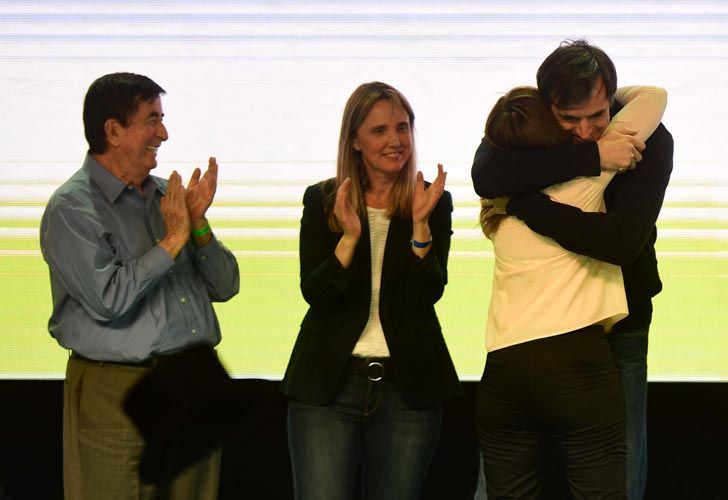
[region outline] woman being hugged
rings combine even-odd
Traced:
[[[624,397],[619,376],[606,334],[616,322],[627,316],[628,310],[621,267],[565,250],[553,240],[533,232],[522,220],[496,213],[497,206],[484,200],[480,218],[484,233],[492,240],[495,256],[494,277],[486,331],[487,361],[476,399],[476,424],[483,456],[488,499],[542,499],[546,444],[553,441],[564,467],[571,495],[574,499],[626,499]],[[548,104],[533,87],[517,87],[498,100],[488,118],[484,135],[493,147],[507,149],[550,148],[569,144],[574,138],[559,124]],[[658,127],[667,102],[666,91],[656,87],[624,87],[617,90],[614,98],[625,105],[606,128],[623,127],[642,142]],[[580,177],[542,190],[554,200],[590,212],[605,211],[603,193],[617,172],[604,170],[599,177]]]
[[[439,164],[436,180],[428,186],[416,168],[414,138],[414,112],[404,96],[394,88],[378,81],[360,85],[346,103],[340,134],[336,177],[306,188],[300,234],[301,291],[308,306],[281,388],[289,398],[288,433],[296,499],[339,500],[353,497],[358,476],[366,499],[418,499],[424,476],[439,437],[442,401],[460,394],[460,387],[434,308],[447,282],[447,261],[450,244],[452,199],[444,189],[446,175]]]

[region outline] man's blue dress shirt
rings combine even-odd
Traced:
[[[48,203],[41,222],[40,241],[43,255],[50,271],[53,310],[49,323],[49,332],[62,346],[90,359],[139,363],[154,355],[171,353],[193,344],[217,345],[221,338],[220,329],[211,301],[227,301],[239,291],[239,269],[234,255],[215,239],[203,247],[195,248],[190,240],[174,261],[158,244],[165,235],[165,226],[159,205],[168,181],[151,175],[142,184],[142,191],[127,185],[99,164],[91,155],[87,155],[82,168],[54,192]]]

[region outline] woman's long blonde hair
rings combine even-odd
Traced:
[[[562,128],[554,116],[549,106],[534,87],[523,86],[514,88],[498,100],[488,116],[485,128],[485,138],[489,144],[498,149],[515,149],[546,148],[564,145],[571,143],[571,135]],[[480,223],[484,234],[490,238],[497,229],[504,218],[504,214],[488,215],[494,206],[487,200],[481,199]]]
[[[328,225],[331,230],[337,232],[342,231],[333,211],[337,190],[347,177],[351,177],[350,204],[363,222],[367,216],[365,195],[368,185],[368,180],[361,153],[353,148],[353,143],[357,131],[377,102],[383,100],[390,101],[397,108],[404,110],[409,117],[410,127],[413,135],[411,156],[400,171],[390,194],[388,213],[390,217],[410,218],[411,214],[416,172],[416,162],[414,138],[414,113],[407,99],[395,88],[387,84],[375,81],[360,85],[352,94],[347,101],[342,118],[337,159],[337,171],[335,188],[327,197],[325,206],[328,214]]]

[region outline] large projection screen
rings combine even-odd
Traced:
[[[654,84],[669,89],[669,102],[664,122],[675,138],[674,170],[659,221],[657,250],[664,290],[654,301],[655,311],[650,335],[649,380],[728,381],[728,141],[725,137],[728,107],[728,5],[724,2],[555,2],[551,1],[465,2],[398,1],[380,2],[79,1],[65,2],[0,2],[0,284],[0,378],[62,378],[68,354],[46,332],[51,306],[48,272],[38,247],[38,225],[46,201],[55,188],[80,167],[86,150],[81,119],[82,98],[92,79],[109,72],[128,71],[149,75],[167,90],[163,103],[170,139],[160,149],[156,174],[165,177],[175,168],[186,178],[212,154],[220,163],[220,184],[215,204],[209,214],[218,237],[235,252],[240,264],[242,288],[238,297],[216,307],[224,335],[219,348],[227,368],[237,377],[281,378],[306,307],[298,288],[298,228],[305,186],[333,175],[339,126],[345,100],[359,83],[378,79],[394,85],[406,95],[415,109],[419,165],[427,178],[434,178],[437,162],[444,163],[455,204],[448,287],[437,308],[448,344],[462,380],[479,379],[485,359],[484,332],[493,268],[492,246],[477,229],[478,200],[470,185],[470,167],[489,109],[500,95],[515,85],[534,84],[537,65],[564,39],[585,38],[606,50],[616,63],[621,85]]]

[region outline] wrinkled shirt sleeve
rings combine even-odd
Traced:
[[[44,257],[55,277],[75,300],[79,302],[91,318],[98,321],[111,321],[124,315],[142,299],[174,265],[173,259],[159,246],[152,247],[148,252],[136,259],[124,261],[115,252],[113,240],[99,223],[84,213],[84,207],[65,206],[60,204],[45,211],[41,228],[41,246]]]
[[[206,285],[211,300],[221,302],[227,301],[238,293],[240,285],[240,276],[238,264],[234,255],[213,235],[212,239],[207,245],[195,249],[195,264]]]

